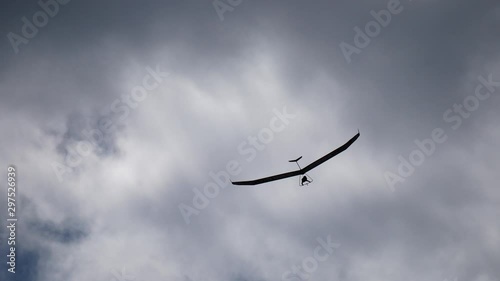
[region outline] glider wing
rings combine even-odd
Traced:
[[[302,174],[301,170],[296,170],[294,171],[280,174],[267,177],[254,180],[245,181],[233,182],[231,183],[234,185],[256,185],[264,183],[278,180],[283,179],[290,177],[297,176]]]
[[[289,172],[271,176],[254,180],[244,181],[232,182],[233,185],[256,185],[264,183],[283,179],[304,174],[337,155],[344,151],[358,139],[360,135],[359,130],[358,133],[346,143],[340,147],[311,163],[305,167],[301,169]],[[296,160],[291,160],[290,162],[298,161],[301,157]]]
[[[302,173],[306,173],[316,167],[344,151],[358,139],[360,135],[359,130],[358,133],[346,143],[340,147],[322,157],[308,165],[301,170]]]

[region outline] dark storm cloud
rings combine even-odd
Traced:
[[[64,155],[69,154],[68,148],[73,147],[73,148],[80,142],[92,140],[94,134],[102,134],[94,138],[100,137],[99,142],[92,143],[95,154],[102,156],[113,154],[119,152],[114,142],[116,137],[112,134],[113,131],[103,131],[98,128],[101,128],[100,124],[106,116],[97,116],[94,120],[90,120],[78,113],[74,113],[69,116],[66,126],[68,130],[65,132],[61,141],[57,146],[57,150]],[[119,126],[115,126],[115,131],[119,130]]]
[[[86,236],[88,235],[88,231],[77,222],[69,220],[65,220],[59,226],[52,222],[40,222],[42,221],[35,222],[30,226],[30,230],[33,231],[42,237],[50,240],[54,240],[61,243],[77,243]]]
[[[2,130],[14,132],[16,142],[2,139],[2,158],[20,164],[33,208],[24,218],[32,227],[24,229],[34,260],[51,259],[43,263],[20,259],[19,268],[36,268],[28,277],[37,280],[103,280],[115,269],[126,267],[142,280],[274,280],[312,253],[318,237],[333,236],[342,246],[312,274],[312,280],[419,279],[440,281],[447,279],[491,281],[498,279],[498,196],[494,174],[498,163],[498,92],[485,102],[455,132],[443,119],[443,112],[473,93],[479,75],[500,80],[498,48],[499,4],[495,1],[401,1],[402,11],[348,63],[339,46],[343,42],[354,44],[354,26],[362,28],[373,19],[369,11],[387,9],[388,1],[244,1],[220,19],[211,1],[71,1],[61,8],[28,44],[21,44],[17,55],[6,36],[10,32],[21,34],[22,17],[31,18],[41,7],[34,1],[7,3],[1,11],[2,32],[0,78],[2,120],[15,115],[15,123],[1,122]],[[344,141],[359,127],[363,134],[352,150],[314,171],[315,185],[308,189],[292,189],[295,179],[252,189],[224,188],[187,226],[177,206],[181,203],[192,203],[194,187],[201,189],[212,180],[207,173],[223,170],[231,159],[241,163],[241,179],[288,170],[286,160],[299,154],[310,160]],[[81,130],[96,128],[115,100],[130,93],[129,87],[140,84],[146,66],[158,66],[173,74],[114,131],[100,145],[101,157],[84,159],[77,175],[59,183],[49,164],[64,159],[69,147],[85,139]],[[415,147],[413,140],[427,138],[438,126],[444,129],[449,139],[391,194],[383,177],[384,171],[397,168],[398,154],[407,157]],[[281,108],[285,103],[298,117],[251,161],[237,151],[238,145],[267,125],[273,108]]]

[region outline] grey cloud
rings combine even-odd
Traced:
[[[343,41],[352,43],[355,25],[362,27],[372,19],[370,11],[386,8],[388,1],[244,1],[220,21],[211,2],[183,1],[80,1],[72,0],[15,55],[5,35],[20,30],[21,17],[31,15],[39,9],[35,1],[3,4],[0,79],[0,127],[7,137],[1,139],[0,157],[20,167],[20,191],[25,198],[19,264],[23,280],[109,280],[113,269],[126,268],[141,280],[274,280],[282,278],[282,273],[312,254],[317,238],[331,235],[343,246],[313,273],[311,280],[418,279],[441,281],[455,276],[460,280],[498,280],[498,194],[495,173],[498,166],[498,93],[486,101],[455,132],[443,119],[442,113],[474,92],[478,76],[492,74],[500,81],[497,31],[499,5],[494,1],[401,1],[404,8],[349,65],[338,46]],[[290,170],[287,160],[302,155],[307,162],[342,143],[360,127],[362,136],[349,152],[324,164],[313,172],[314,183],[310,188],[297,188],[295,179],[249,189],[225,188],[186,226],[178,207],[180,203],[192,204],[193,188],[201,189],[212,180],[207,173],[221,171],[230,160],[236,160],[243,170],[236,178],[245,179]],[[49,163],[65,159],[68,147],[86,139],[80,131],[98,126],[99,120],[109,115],[109,106],[141,81],[146,67],[159,65],[172,75],[99,144],[98,157],[87,157],[74,176],[59,182]],[[435,127],[442,127],[449,137],[413,174],[392,193],[383,179],[384,171],[397,168],[399,155],[406,157],[415,147],[413,140],[427,138]],[[268,124],[273,110],[287,105],[298,117],[249,163],[236,147]]]

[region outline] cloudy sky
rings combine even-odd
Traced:
[[[157,280],[186,281],[363,280],[500,281],[500,177],[500,111],[500,4],[494,0],[456,0],[262,1],[235,0],[199,1],[114,1],[44,0],[38,1],[8,1],[2,4],[0,56],[0,159],[4,182],[1,193],[1,280],[78,281],[83,280],[150,281]],[[307,187],[299,187],[297,177],[253,187],[233,187],[227,180],[247,180],[295,169],[287,160],[301,156],[303,166],[346,142],[360,129],[362,135],[347,151],[308,173],[315,181]],[[16,249],[15,274],[9,272],[7,236],[7,166],[16,167]]]

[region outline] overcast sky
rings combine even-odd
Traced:
[[[239,0],[201,1],[115,1],[43,0],[39,1],[6,1],[0,10],[1,33],[0,54],[0,163],[6,176],[8,165],[15,165],[17,172],[16,274],[7,271],[8,229],[1,226],[1,280],[71,281],[91,280],[116,281],[272,281],[278,280],[403,281],[500,281],[500,177],[500,124],[500,2],[493,0],[460,0],[260,1]],[[297,177],[253,187],[234,187],[228,181],[253,179],[296,169],[288,160],[302,156],[302,167],[353,138],[359,128],[361,136],[348,150],[308,173],[314,181],[307,187],[299,187]],[[7,180],[2,175],[1,210],[2,225],[7,225]]]

